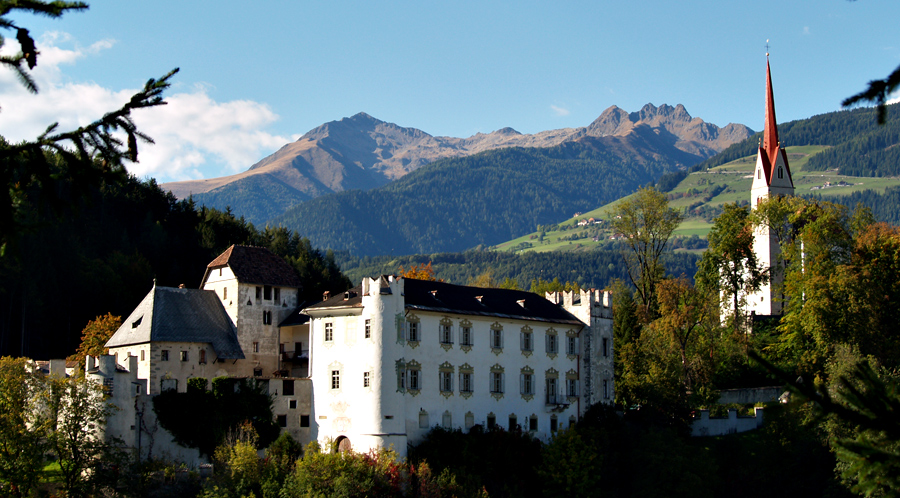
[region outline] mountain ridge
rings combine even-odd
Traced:
[[[644,126],[651,127],[660,139],[669,142],[675,167],[690,166],[710,157],[737,140],[751,135],[753,131],[745,126],[731,123],[722,128],[691,116],[681,103],[676,106],[647,104],[637,112],[629,113],[613,105],[587,126],[549,130],[532,134],[523,134],[509,127],[464,138],[433,136],[424,131],[383,121],[362,112],[350,117],[320,125],[251,166],[246,172],[219,178],[165,183],[160,186],[180,199],[192,195],[198,203],[220,208],[231,206],[235,213],[246,216],[256,223],[262,223],[293,205],[324,195],[354,189],[366,190],[384,185],[439,159],[468,156],[490,150],[511,147],[554,147],[567,142],[607,136],[625,136]],[[278,196],[265,195],[269,189],[279,192]]]

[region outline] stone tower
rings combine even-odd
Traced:
[[[758,152],[751,191],[751,205],[754,210],[761,200],[769,197],[793,195],[794,187],[786,153],[779,140],[776,122],[771,73],[767,53],[766,84],[766,110],[764,132]],[[769,269],[769,282],[758,291],[747,296],[747,311],[760,315],[781,315],[782,309],[780,290],[784,275],[783,264],[780,260],[780,246],[776,236],[766,227],[757,227],[754,234],[754,251],[761,267]]]

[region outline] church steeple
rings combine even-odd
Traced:
[[[794,190],[786,152],[781,146],[776,123],[774,97],[771,73],[767,52],[766,69],[766,107],[764,131],[758,150],[757,159],[751,189],[751,205],[754,210],[764,199],[776,196],[793,196]],[[783,307],[781,289],[784,273],[783,264],[780,260],[780,246],[779,241],[767,226],[759,226],[754,229],[753,249],[760,267],[769,268],[769,281],[757,291],[746,296],[746,310],[757,315],[781,315]]]
[[[763,135],[759,149],[759,155],[761,171],[756,175],[758,179],[763,179],[766,186],[774,186],[772,182],[793,188],[793,184],[786,154],[780,143],[777,129],[771,71],[767,52],[766,69],[766,107],[764,129]],[[782,181],[775,181],[777,179]]]
[[[769,160],[770,165],[775,164],[780,147],[776,122],[775,109],[770,66],[767,53],[766,101],[765,126],[763,137],[763,147]]]

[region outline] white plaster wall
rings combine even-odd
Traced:
[[[203,284],[201,289],[214,291],[221,301],[222,301],[226,311],[234,324],[237,324],[239,303],[238,299],[238,281],[232,270],[228,267],[210,270],[209,274]],[[227,288],[227,298],[225,296]]]
[[[759,315],[781,314],[783,305],[777,292],[783,281],[783,273],[779,265],[780,248],[778,240],[772,232],[765,226],[755,227],[753,248],[761,268],[771,268],[770,280],[755,293],[746,296],[746,305],[748,312],[753,311]],[[776,172],[770,185],[762,173],[763,178],[759,178],[762,167],[762,157],[760,152],[757,158],[757,163],[751,190],[751,207],[755,210],[760,200],[773,196],[788,196],[794,194],[794,189],[788,172],[780,153],[772,170]],[[782,167],[785,173],[781,179],[777,178],[777,169]]]
[[[380,295],[375,280],[363,299],[364,309],[330,311],[331,316],[314,316],[311,322],[313,401],[316,427],[315,437],[322,443],[343,436],[349,437],[355,450],[365,451],[372,447],[392,444],[401,456],[406,456],[406,443],[414,444],[434,426],[441,425],[445,411],[451,415],[451,428],[465,428],[466,413],[472,412],[476,424],[486,425],[488,414],[493,413],[499,426],[507,427],[509,414],[515,414],[520,425],[527,430],[529,418],[533,415],[539,419],[535,436],[545,439],[550,436],[551,410],[545,403],[545,372],[552,367],[557,371],[560,389],[564,391],[567,371],[579,372],[579,355],[566,356],[566,332],[573,326],[518,320],[422,312],[407,312],[403,310],[402,281],[391,283],[391,295]],[[414,393],[398,388],[397,363],[400,359],[407,364],[414,361],[421,365],[420,392]],[[401,329],[412,313],[420,320],[420,342],[414,345],[398,338],[398,316]],[[535,394],[531,400],[520,395],[520,371],[527,365],[534,371]],[[505,376],[504,394],[496,397],[490,393],[490,371],[497,363],[503,367]],[[473,368],[473,394],[465,398],[459,390],[459,368],[465,363]],[[453,366],[453,392],[447,395],[439,390],[439,366],[446,362]],[[471,322],[474,344],[468,352],[460,347],[460,322],[465,319]],[[496,323],[503,325],[504,347],[498,354],[490,351],[491,326]],[[446,349],[440,344],[439,334],[441,319],[452,320],[453,345]],[[578,416],[579,402],[574,398],[568,408],[556,414],[559,429],[569,425],[569,416]],[[527,355],[520,350],[520,332],[525,324],[532,329],[534,350]],[[551,327],[558,333],[558,354],[552,357],[546,353],[544,336]],[[333,368],[341,371],[341,389],[332,391],[330,373]],[[324,341],[324,324],[333,323],[334,341],[329,344]],[[363,339],[365,318],[372,319],[372,340]],[[363,388],[364,371],[371,371],[371,388]],[[420,428],[420,412],[428,412],[428,427]]]

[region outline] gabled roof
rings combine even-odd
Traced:
[[[247,284],[270,285],[289,287],[300,289],[302,285],[301,280],[295,269],[282,258],[263,247],[239,245],[232,245],[209,264],[203,278],[205,283],[211,270],[229,266],[239,282]]]
[[[205,290],[154,286],[153,288],[105,345],[107,347],[115,347],[154,342],[190,342],[211,344],[218,358],[243,359],[244,355],[238,341],[235,327],[215,292]]]
[[[774,166],[777,163],[779,156],[781,157],[789,179],[792,185],[792,177],[788,163],[788,159],[783,148],[780,147],[776,120],[774,98],[770,67],[767,53],[766,86],[766,109],[764,129],[761,146],[759,150],[759,155],[762,160],[763,172],[768,185],[771,185],[775,173]]]
[[[442,282],[403,278],[403,286],[405,309],[479,316],[491,316],[532,321],[540,321],[584,326],[583,322],[560,306],[530,292],[502,289],[461,286]],[[319,310],[362,307],[362,287],[358,286],[344,293],[340,293],[307,309]]]

